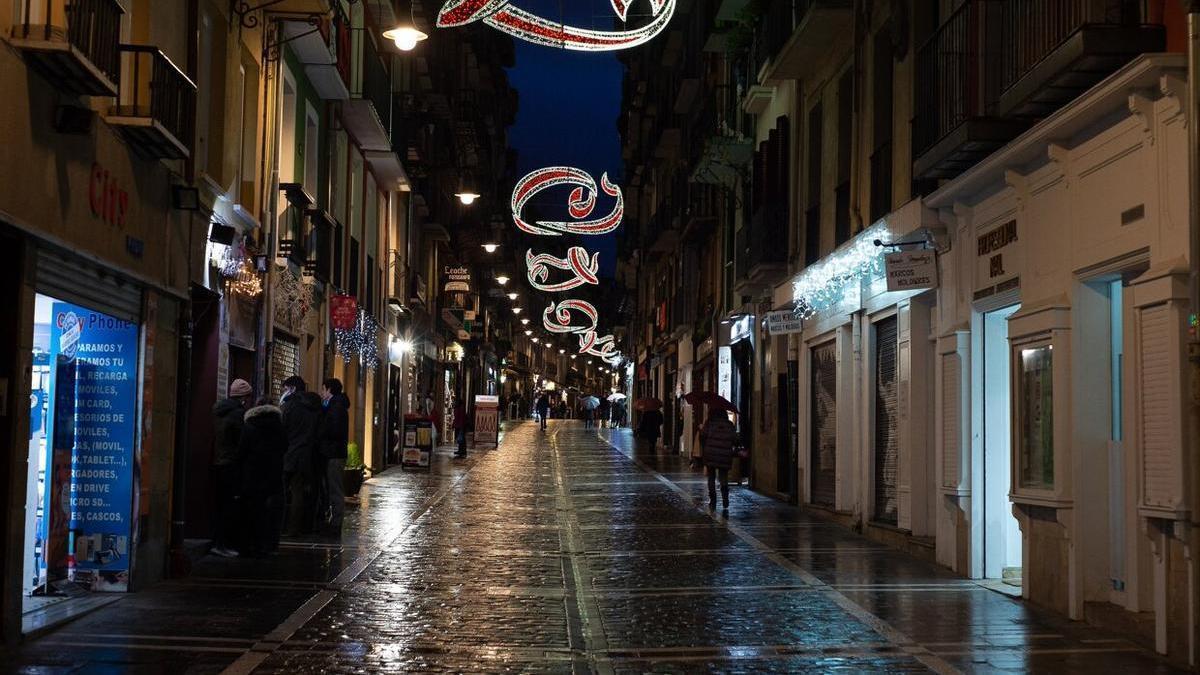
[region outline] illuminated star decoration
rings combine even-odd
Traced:
[[[590,255],[586,249],[577,246],[569,248],[567,258],[559,258],[549,254],[536,254],[531,250],[527,251],[526,257],[528,282],[536,289],[547,292],[560,292],[570,290],[585,284],[598,285],[599,253]],[[574,272],[575,276],[568,280],[556,283],[546,283],[550,273],[549,267]]]
[[[514,223],[522,231],[539,236],[584,235],[602,235],[613,231],[619,226],[624,214],[623,195],[619,187],[609,182],[607,174],[602,174],[599,187],[590,174],[577,168],[557,166],[538,169],[524,176],[514,187],[510,207]],[[599,255],[579,246],[568,248],[566,259],[528,249],[526,256],[527,279],[533,288],[547,292],[564,292],[587,284],[598,285]],[[616,365],[622,359],[612,335],[599,336],[596,331],[599,319],[597,310],[591,303],[576,298],[551,303],[543,313],[543,327],[553,334],[579,334],[579,353],[598,357],[611,365]],[[523,207],[538,193],[558,186],[573,186],[566,204],[571,221],[538,221],[533,225],[522,218]],[[616,200],[608,215],[589,220],[597,204],[597,196],[600,191]],[[561,281],[550,282],[551,268],[572,272],[574,277]],[[614,8],[622,17],[629,6],[626,0],[613,0]],[[576,321],[576,313],[582,315],[585,321],[581,324]],[[480,7],[502,4],[482,2]]]
[[[379,362],[377,339],[380,327],[369,313],[364,309],[360,309],[354,329],[334,329],[335,349],[342,357],[344,362],[350,363],[354,354],[358,354],[363,365],[373,370]]]
[[[509,0],[449,0],[438,14],[436,25],[440,28],[456,27],[480,21],[520,39],[541,45],[579,51],[610,51],[630,48],[645,43],[661,32],[671,20],[678,0],[649,0],[652,20],[646,25],[634,29],[599,31],[572,26],[544,18],[511,5]],[[622,23],[626,20],[632,0],[611,0],[613,9]]]

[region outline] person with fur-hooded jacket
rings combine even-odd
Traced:
[[[214,421],[213,474],[214,499],[213,538],[212,553],[225,557],[237,557],[241,516],[239,507],[243,470],[240,451],[245,412],[253,392],[250,384],[245,379],[234,379],[229,388],[228,397],[217,402],[213,408]]]
[[[288,438],[284,429],[282,411],[267,399],[260,399],[257,405],[246,412],[239,451],[244,463],[242,497],[245,522],[249,524],[247,548],[251,554],[273,553],[278,547],[284,500],[284,459],[288,449]]]

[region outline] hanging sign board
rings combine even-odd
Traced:
[[[899,251],[885,255],[885,269],[888,291],[915,291],[935,288],[938,284],[938,274],[935,251],[929,250],[919,251]]]
[[[802,321],[799,315],[793,310],[780,310],[767,313],[765,317],[769,334],[773,336],[800,333],[802,329]]]
[[[351,330],[355,328],[357,321],[357,305],[355,296],[345,295],[335,295],[330,298],[330,319],[332,328],[336,329]]]

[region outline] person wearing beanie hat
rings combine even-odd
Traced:
[[[237,557],[236,544],[239,518],[237,501],[241,487],[242,464],[239,449],[243,432],[245,412],[252,393],[252,388],[246,380],[238,378],[229,387],[229,397],[219,401],[214,405],[213,412],[215,418],[213,464],[216,513],[214,519],[212,552],[223,557]]]

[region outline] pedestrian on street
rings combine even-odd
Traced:
[[[242,481],[242,517],[248,528],[244,554],[254,556],[273,553],[277,550],[285,500],[284,479],[284,461],[289,448],[288,435],[284,428],[282,410],[264,397],[245,413],[239,453],[244,462]]]
[[[700,437],[702,448],[702,460],[706,468],[710,510],[716,510],[716,482],[719,477],[723,510],[727,512],[729,504],[729,492],[728,475],[733,462],[737,437],[736,429],[724,411],[714,410],[709,413],[701,430]]]
[[[212,409],[215,419],[214,428],[213,483],[215,492],[212,552],[223,557],[236,557],[239,533],[238,503],[242,470],[239,452],[246,408],[252,394],[252,389],[248,382],[239,378],[230,385],[228,397],[217,402]]]
[[[322,409],[318,424],[318,451],[324,463],[323,483],[325,500],[318,512],[318,526],[331,536],[340,536],[344,515],[344,501],[343,472],[347,456],[349,400],[343,392],[343,385],[338,378],[328,378],[323,382],[321,391]]]
[[[549,396],[546,392],[542,392],[537,400],[536,407],[536,411],[540,421],[541,430],[546,430],[547,426],[547,419],[550,413],[550,405]]]
[[[453,399],[452,420],[452,426],[454,430],[457,446],[457,450],[454,455],[455,458],[462,458],[466,457],[466,438],[467,414],[461,398],[456,394]]]
[[[594,411],[588,404],[586,396],[582,405],[581,406],[581,416],[583,417],[585,430],[593,428],[593,417]]]
[[[643,445],[642,450],[648,452],[657,452],[657,443],[661,433],[661,429],[664,419],[662,413],[657,409],[651,409],[643,412],[640,419],[636,435]]]
[[[610,415],[610,410],[611,406],[609,401],[606,399],[601,399],[598,410],[598,420],[599,418],[601,428],[607,428]]]
[[[312,507],[316,491],[314,465],[317,454],[317,428],[322,406],[321,398],[315,393],[307,391],[306,382],[299,376],[292,376],[283,381],[282,411],[284,427],[288,437],[288,450],[284,457],[284,478],[287,494],[284,534],[290,537],[308,534],[312,525]]]

